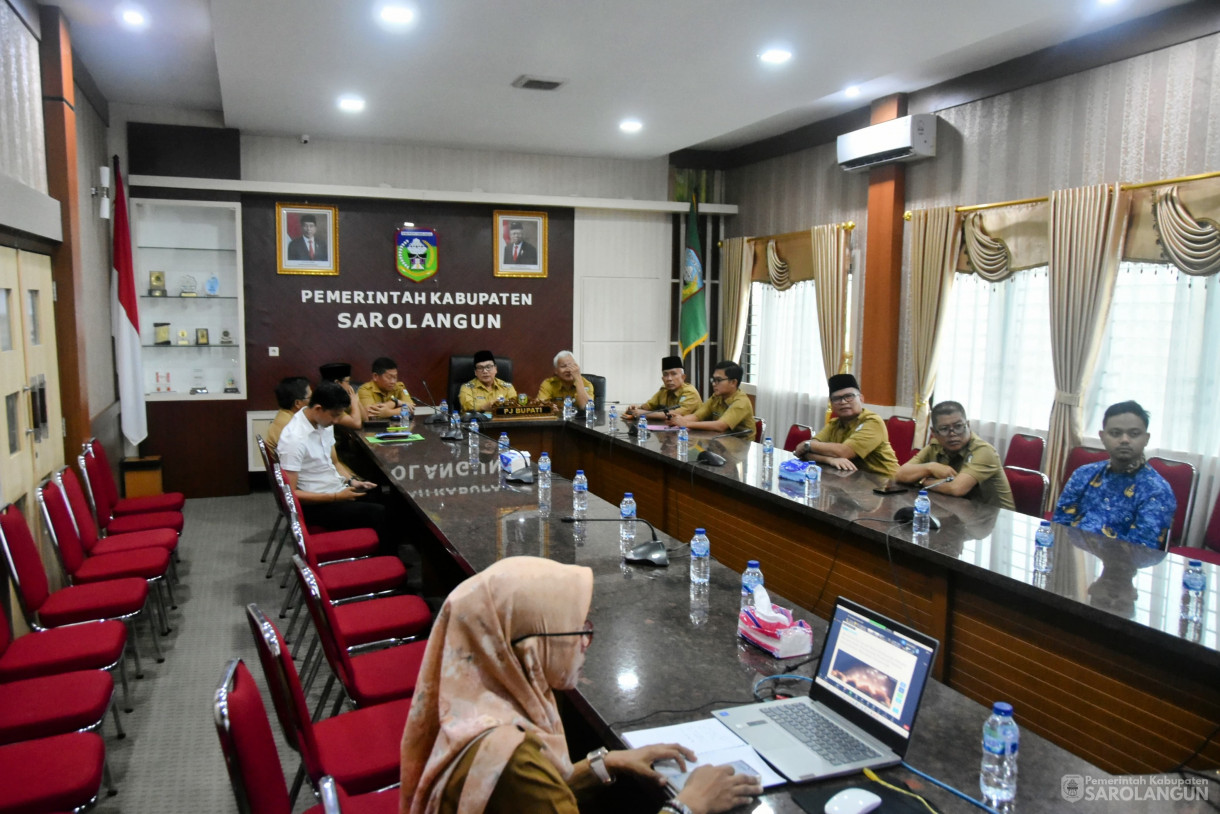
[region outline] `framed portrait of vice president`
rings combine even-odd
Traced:
[[[300,204],[276,203],[277,238],[276,236],[278,274],[315,275],[339,275],[337,207]]]
[[[547,278],[548,244],[548,215],[544,212],[512,211],[498,210],[494,212],[493,246],[494,275],[498,277],[524,277]]]

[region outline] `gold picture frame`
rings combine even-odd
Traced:
[[[496,210],[493,214],[493,251],[494,277],[546,278],[548,267],[548,216],[546,212]]]
[[[279,274],[334,276],[339,275],[338,212],[337,207],[276,202],[276,229],[277,270]],[[313,234],[307,234],[311,222],[313,226]]]

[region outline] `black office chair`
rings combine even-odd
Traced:
[[[462,385],[475,378],[474,371],[473,354],[469,355],[451,355],[449,359],[449,372],[446,398],[451,407],[457,407],[459,403],[459,392]],[[513,364],[511,358],[496,356],[495,360],[497,367],[497,377],[511,384],[513,380]]]
[[[604,409],[606,398],[606,377],[582,372],[582,376],[593,386],[595,394],[595,407],[599,412]]]

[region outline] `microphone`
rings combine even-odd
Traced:
[[[914,513],[914,506],[899,508],[895,513],[893,518],[895,522],[902,523],[909,523],[913,521]],[[925,490],[954,480],[956,475],[951,475],[920,487]],[[939,530],[941,526],[940,520],[929,512],[930,526],[932,530]]]
[[[535,482],[535,477],[531,464],[514,471],[510,471],[504,476],[507,482],[531,484]],[[522,456],[523,460],[528,460],[528,453],[510,446],[504,449],[498,449],[498,456],[501,463],[501,470],[504,471],[504,463],[503,456],[505,452],[515,452]]]
[[[441,415],[426,380],[421,379],[421,382],[429,398],[432,403],[425,405],[433,408],[434,412],[429,417],[424,420],[424,424],[430,424],[447,423],[446,419]]]
[[[659,567],[667,567],[669,563],[668,552],[664,543],[658,539],[655,527],[647,520],[637,517],[635,522],[644,523],[651,530],[651,540],[637,544],[622,556],[627,562],[653,565]],[[573,516],[564,516],[559,519],[564,523],[587,522],[621,522],[621,518],[580,518]]]

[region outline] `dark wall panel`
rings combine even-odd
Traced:
[[[234,129],[129,122],[128,127],[128,149],[130,166],[124,169],[131,174],[227,179],[241,179],[240,150],[240,132]]]

